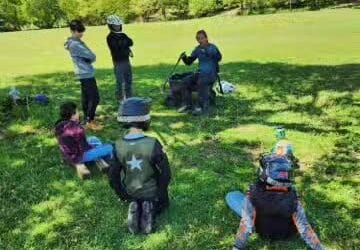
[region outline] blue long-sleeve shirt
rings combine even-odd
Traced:
[[[194,49],[189,57],[185,57],[183,58],[183,62],[188,65],[191,65],[197,58],[199,61],[199,67],[198,69],[200,73],[215,75],[219,70],[219,68],[218,63],[222,60],[222,56],[218,48],[213,44],[210,43],[205,46],[198,46]]]

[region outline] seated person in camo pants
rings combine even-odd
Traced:
[[[60,106],[60,118],[55,125],[55,134],[58,141],[61,152],[65,160],[76,168],[78,174],[81,179],[84,179],[90,176],[90,172],[84,163],[92,162],[94,161],[101,171],[107,170],[109,166],[103,159],[106,158],[111,158],[113,149],[112,144],[102,144],[100,140],[94,136],[86,138],[84,127],[80,124],[79,113],[75,103],[71,102],[66,102]]]
[[[209,110],[210,93],[212,89],[213,85],[216,80],[219,69],[219,62],[223,58],[218,48],[213,44],[208,42],[208,38],[206,32],[203,30],[199,30],[196,35],[196,38],[199,44],[193,51],[190,56],[186,56],[185,52],[181,55],[182,61],[187,65],[191,65],[197,58],[199,61],[199,68],[197,72],[184,80],[184,84],[187,84],[184,93],[184,99],[185,105],[178,110],[180,112],[188,112],[192,110],[192,91],[195,84],[197,88],[199,95],[198,101],[199,105],[193,110],[193,115],[207,114]]]
[[[150,110],[149,103],[141,98],[134,97],[126,99],[121,105],[119,112],[118,121],[122,123],[125,129],[129,129],[129,133],[116,141],[114,149],[114,162],[111,166],[109,172],[110,185],[122,200],[129,201],[128,220],[128,228],[131,233],[136,233],[141,232],[149,235],[153,229],[155,216],[161,212],[169,204],[168,191],[168,186],[170,181],[171,175],[168,159],[159,141],[155,138],[144,135],[144,131],[148,130],[150,122]]]
[[[256,231],[261,237],[273,240],[282,239],[287,239],[298,232],[302,238],[311,249],[320,250],[324,249],[317,236],[308,222],[304,210],[299,201],[295,189],[292,185],[290,179],[291,162],[286,155],[278,155],[274,153],[263,157],[260,161],[260,176],[257,182],[251,186],[247,196],[238,191],[228,193],[226,197],[226,201],[229,206],[241,219],[240,224],[233,249],[244,249],[249,236]]]

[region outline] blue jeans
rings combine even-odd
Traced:
[[[87,140],[90,145],[94,146],[95,147],[85,152],[83,156],[82,163],[89,162],[102,158],[107,157],[112,157],[113,147],[111,144],[102,144],[102,143],[97,137],[93,136],[89,137],[88,136]]]
[[[244,194],[238,191],[232,191],[227,194],[225,198],[227,204],[230,208],[232,210],[239,216],[241,217],[241,212],[243,207],[245,196]]]

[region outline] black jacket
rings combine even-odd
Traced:
[[[285,239],[296,233],[296,229],[292,219],[293,212],[296,212],[297,204],[297,195],[294,189],[290,188],[289,192],[284,192],[266,191],[266,184],[260,181],[250,187],[249,196],[251,202],[255,208],[256,212],[256,217],[255,224],[256,232],[265,238],[276,239]]]
[[[107,37],[107,43],[111,53],[113,62],[115,63],[120,62],[129,61],[129,57],[131,52],[130,47],[133,46],[133,41],[124,33],[118,33],[110,32],[108,36]]]

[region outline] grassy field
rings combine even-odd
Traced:
[[[296,174],[296,186],[310,220],[327,249],[360,249],[359,173],[360,145],[360,51],[360,10],[341,9],[319,11],[243,17],[218,17],[178,22],[127,25],[125,30],[135,41],[133,67],[136,95],[151,97],[153,101],[152,112],[153,119],[150,133],[161,140],[169,156],[173,177],[170,189],[171,207],[159,219],[157,231],[148,237],[129,235],[125,224],[127,208],[126,204],[119,202],[109,186],[106,177],[95,170],[92,179],[84,182],[79,180],[72,169],[62,163],[52,128],[57,116],[59,104],[65,100],[73,100],[80,104],[80,89],[72,71],[72,63],[62,44],[68,33],[68,29],[59,29],[0,34],[0,98],[5,98],[10,86],[17,86],[23,94],[47,93],[52,102],[43,108],[32,104],[29,110],[17,108],[8,117],[1,113],[0,166],[0,249],[215,249],[230,249],[240,220],[225,206],[224,197],[227,192],[234,190],[246,191],[248,186],[256,177],[257,157],[260,152],[269,150],[275,141],[273,126],[283,125],[295,148],[296,155],[301,159],[302,167]],[[181,51],[190,52],[195,45],[194,33],[204,27],[223,53],[222,78],[236,84],[238,90],[232,96],[218,96],[218,107],[215,115],[208,119],[181,115],[164,107],[160,86]],[[117,108],[114,96],[114,80],[109,53],[105,41],[107,27],[88,27],[85,40],[98,56],[96,75],[101,93],[101,103],[99,110],[105,129],[95,135],[106,141],[113,141],[124,133],[115,119]],[[267,242],[254,235],[249,242],[249,249],[307,249],[300,239],[289,242]],[[178,71],[190,70],[182,65]]]

